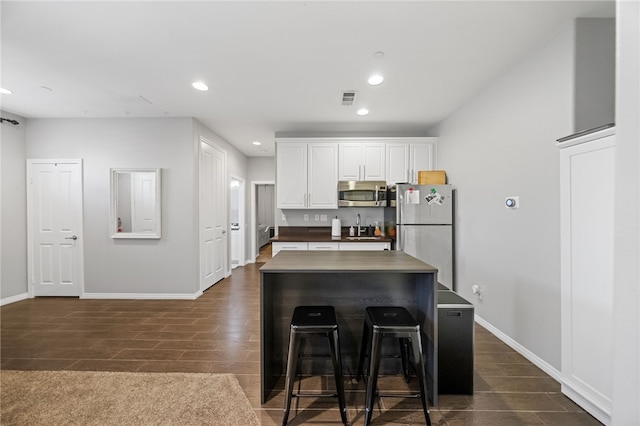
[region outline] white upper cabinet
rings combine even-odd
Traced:
[[[409,182],[409,173],[410,165],[409,161],[410,147],[409,143],[388,143],[386,146],[386,162],[387,168],[386,181],[388,185],[399,183],[404,183]]]
[[[386,179],[385,144],[382,142],[368,142],[349,142],[339,143],[339,180],[360,181],[364,180],[371,181],[383,181]]]
[[[336,144],[326,143],[308,143],[308,179],[307,184],[309,200],[306,207],[314,209],[336,209],[338,206],[338,191],[337,166],[338,162],[337,149]]]
[[[386,144],[386,180],[388,185],[404,182],[415,183],[417,182],[418,171],[431,170],[435,169],[436,144],[437,138],[411,138],[405,139],[389,140]]]
[[[276,167],[277,207],[281,209],[337,209],[337,167],[338,161],[336,144],[321,142],[307,143],[303,141],[290,142],[277,142]]]

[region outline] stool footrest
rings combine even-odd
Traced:
[[[326,393],[312,393],[314,392],[308,393],[301,393],[297,392],[299,393],[294,393],[290,396],[295,397],[335,397],[339,394],[335,393],[330,393],[332,394]]]

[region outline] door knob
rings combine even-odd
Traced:
[[[70,237],[65,237],[65,239],[77,240],[78,238],[78,236],[76,235],[74,235]]]

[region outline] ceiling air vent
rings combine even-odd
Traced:
[[[353,105],[354,101],[355,101],[356,91],[351,90],[349,91],[343,91],[342,96],[342,105],[345,106],[349,106]]]

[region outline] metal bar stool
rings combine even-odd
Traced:
[[[282,422],[283,426],[287,424],[290,410],[292,396],[300,397],[305,396],[321,397],[326,396],[338,397],[340,412],[343,424],[348,424],[346,413],[346,403],[342,373],[338,327],[334,306],[299,306],[294,309],[290,327],[290,334],[285,385],[285,396],[284,413]],[[293,393],[293,387],[297,369],[297,362],[300,355],[299,351],[302,339],[305,335],[323,335],[328,338],[333,366],[336,385],[336,394],[318,394],[306,395]]]
[[[427,400],[428,396],[428,387],[426,379],[426,371],[422,348],[420,325],[404,307],[367,307],[365,311],[365,321],[363,331],[361,348],[356,378],[359,382],[364,373],[365,358],[369,357],[369,364],[366,374],[365,415],[365,426],[370,423],[373,410],[373,403],[375,398],[383,338],[399,338],[404,375],[408,379],[408,348],[412,348],[413,358],[420,389],[420,395],[426,422],[430,426],[431,422]],[[395,393],[393,396],[402,396]]]

